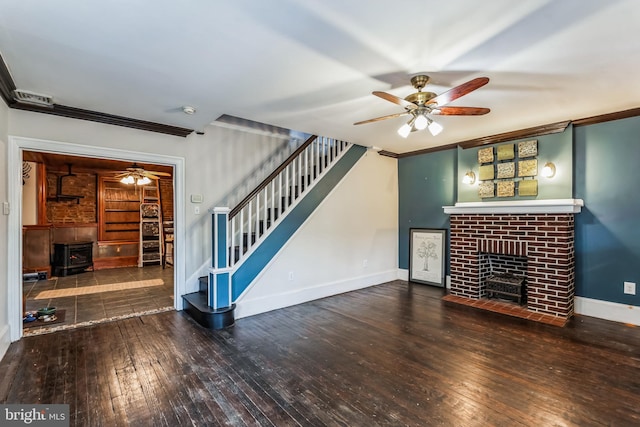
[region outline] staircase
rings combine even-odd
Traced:
[[[233,324],[233,312],[236,300],[301,225],[362,155],[367,149],[346,142],[323,137],[312,136],[297,149],[234,208],[215,208],[213,214],[213,236],[212,267],[208,278],[201,278],[201,291],[183,296],[186,311],[202,325],[214,329],[219,329]]]

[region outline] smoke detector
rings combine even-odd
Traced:
[[[22,103],[30,104],[49,107],[53,107],[54,103],[52,97],[48,95],[40,94],[31,91],[19,89],[15,89],[14,92],[15,100]]]
[[[185,114],[191,115],[195,113],[196,111],[195,107],[189,106],[184,106],[183,105],[182,110]]]

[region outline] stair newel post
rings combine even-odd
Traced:
[[[209,275],[209,285],[208,300],[209,306],[216,310],[232,307],[231,271],[228,254],[229,250],[229,215],[230,209],[226,207],[215,207],[213,214],[213,235],[212,268]]]

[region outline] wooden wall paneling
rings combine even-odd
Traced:
[[[48,223],[47,216],[47,175],[46,168],[45,164],[38,162],[37,165],[36,175],[37,183],[37,221],[40,225]]]

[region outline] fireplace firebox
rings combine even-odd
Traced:
[[[93,242],[89,241],[85,242],[74,242],[54,243],[54,261],[53,259],[54,274],[58,276],[65,276],[82,272],[89,268],[93,269]]]
[[[485,280],[485,286],[488,298],[497,298],[510,300],[520,305],[526,305],[526,297],[525,278],[511,273],[503,273],[491,275]]]

